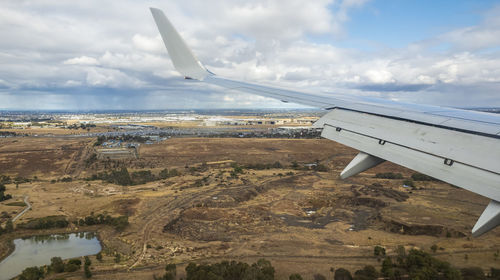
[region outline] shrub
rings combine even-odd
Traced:
[[[59,181],[64,182],[72,182],[73,179],[70,177],[64,177]]]
[[[411,175],[411,179],[415,181],[436,181],[438,180],[430,176],[423,174],[419,173],[415,173]]]
[[[354,277],[355,280],[373,280],[378,278],[378,273],[374,266],[368,265],[363,268],[364,269],[358,270],[356,271]]]
[[[335,280],[351,280],[353,279],[350,272],[347,270],[343,268],[339,268],[335,270],[334,279]]]
[[[430,248],[434,254],[437,250],[438,248],[438,246],[436,244],[433,244]]]
[[[320,274],[314,274],[313,277],[314,280],[325,280],[327,279],[324,275]]]
[[[403,178],[402,174],[398,173],[388,172],[386,173],[377,173],[375,176],[375,178],[388,179],[403,179]]]
[[[289,280],[303,280],[302,276],[300,274],[296,273],[295,274],[291,274],[289,277]]]
[[[73,264],[78,266],[79,267],[81,266],[82,262],[80,259],[75,258],[73,259],[68,260],[68,264]]]
[[[72,272],[76,271],[80,269],[80,266],[75,264],[70,263],[66,263],[68,264],[65,264],[64,268],[64,272]]]
[[[384,248],[380,246],[375,246],[374,249],[374,256],[384,256],[386,255],[386,251],[385,248]]]
[[[403,182],[403,185],[407,185],[406,186],[414,188],[415,187],[414,184],[413,180],[409,179],[405,179]]]

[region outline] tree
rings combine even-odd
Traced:
[[[90,265],[85,264],[84,269],[84,273],[86,278],[91,278],[92,276],[92,274],[90,270]]]
[[[303,280],[302,276],[300,274],[296,273],[295,274],[291,274],[289,277],[289,280]]]
[[[168,264],[167,264],[165,268],[166,274],[165,272],[164,279],[167,280],[174,280],[176,276],[176,265],[172,263]]]
[[[490,271],[490,279],[493,279],[500,280],[500,269],[491,268]]]
[[[169,177],[169,174],[168,169],[164,168],[166,169],[164,169],[160,171],[158,176],[159,176],[160,179],[165,179]]]
[[[435,252],[436,254],[436,252],[438,248],[439,247],[435,244],[433,244],[430,248],[434,254]]]
[[[428,253],[420,250],[413,249],[409,251],[408,255],[405,260],[404,268],[408,272],[410,279],[441,279],[439,275],[444,275],[446,279],[461,279],[459,271],[455,269],[448,263],[437,259],[433,257]]]
[[[96,258],[98,261],[102,261],[102,253],[100,252],[96,254]]]
[[[87,256],[85,256],[84,259],[84,264],[88,266],[90,266],[91,265],[91,261],[89,257]]]
[[[55,257],[51,258],[50,270],[56,273],[59,273],[64,272],[65,267],[64,264],[63,260],[59,257]]]
[[[334,280],[351,280],[353,279],[350,272],[347,270],[343,268],[339,268],[335,270]]]
[[[7,233],[13,232],[14,230],[13,224],[12,220],[9,219],[6,223],[4,231]]]
[[[121,256],[118,252],[117,254],[116,252],[115,257],[114,259],[115,263],[119,263],[121,260]]]
[[[313,277],[314,280],[326,280],[326,277],[324,275],[320,274],[314,274]]]
[[[44,277],[44,271],[40,268],[35,266],[33,267],[29,267],[23,270],[22,274],[19,277],[20,280],[38,280]]]
[[[80,266],[73,263],[66,263],[64,267],[64,272],[73,272],[78,270],[79,268],[80,270]]]
[[[464,280],[479,280],[486,279],[486,278],[483,271],[480,267],[470,267],[468,268],[463,268],[462,267],[461,272],[463,279]]]
[[[355,280],[373,280],[378,278],[378,273],[374,266],[368,265],[363,268],[364,269],[358,270],[356,271],[354,277]]]
[[[384,248],[380,246],[375,246],[374,249],[374,255],[377,256],[384,256],[386,255],[386,251],[385,248]]]
[[[384,277],[394,278],[394,273],[393,266],[391,258],[387,257],[386,257],[382,263],[382,264],[381,272]]]

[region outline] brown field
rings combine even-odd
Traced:
[[[470,230],[488,202],[485,198],[441,182],[415,182],[417,189],[412,191],[403,187],[402,180],[374,179],[377,172],[400,172],[407,179],[413,171],[386,162],[369,171],[345,180],[338,180],[339,173],[357,151],[325,139],[296,139],[173,138],[158,144],[140,146],[139,158],[119,161],[99,161],[87,166],[84,161],[93,153],[93,138],[24,137],[0,139],[0,174],[29,178],[38,177],[33,182],[7,185],[7,192],[15,197],[11,200],[0,203],[0,211],[13,216],[24,208],[6,205],[28,196],[33,208],[14,224],[22,223],[34,218],[62,214],[72,222],[93,212],[129,216],[130,225],[121,233],[108,226],[79,227],[73,224],[66,231],[97,230],[105,250],[102,264],[93,258],[94,279],[151,279],[154,273],[159,275],[167,262],[178,263],[181,267],[189,262],[212,262],[230,259],[253,262],[260,258],[268,258],[276,269],[277,279],[287,279],[291,273],[300,273],[310,280],[315,272],[331,277],[330,268],[345,267],[353,272],[367,264],[379,267],[380,263],[373,255],[374,245],[386,246],[388,255],[394,255],[398,245],[429,251],[433,243],[441,247],[434,255],[458,267],[477,266],[487,269],[500,266],[500,261],[494,259],[493,254],[499,249],[500,228],[478,238],[471,238]],[[182,175],[140,185],[121,186],[99,181],[84,181],[86,177],[112,167],[126,167],[130,170],[151,170],[156,174],[164,168],[177,169]],[[262,170],[244,169],[242,174],[231,176],[231,161],[243,165],[262,163],[271,164],[278,160],[284,167]],[[300,166],[318,161],[328,168],[328,172],[291,169],[292,162],[297,162]],[[39,234],[38,230],[0,236],[0,252],[5,252],[10,240],[16,235]],[[119,265],[113,262],[113,252],[120,252],[123,256]],[[80,272],[63,275],[67,279],[83,279]],[[66,176],[73,177],[73,182],[49,182]]]

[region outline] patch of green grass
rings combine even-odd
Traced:
[[[4,205],[11,206],[15,206],[24,207],[26,206],[25,202],[21,201],[16,201],[18,202],[11,202]]]

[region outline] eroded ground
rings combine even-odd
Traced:
[[[63,215],[74,221],[91,214],[129,215],[130,225],[121,233],[108,226],[95,226],[105,247],[103,262],[93,261],[94,279],[129,279],[149,277],[154,273],[160,274],[165,263],[210,262],[228,259],[251,261],[264,257],[272,262],[280,280],[295,271],[310,279],[315,272],[330,276],[330,268],[344,267],[353,271],[367,264],[381,265],[372,254],[374,245],[386,246],[388,254],[393,254],[399,244],[409,248],[416,247],[429,251],[434,243],[440,248],[434,254],[458,267],[477,266],[487,269],[500,266],[493,254],[499,249],[500,229],[495,230],[479,238],[471,238],[470,230],[488,202],[485,198],[440,182],[415,182],[416,189],[404,188],[402,180],[374,179],[374,174],[381,172],[398,172],[408,179],[413,171],[388,163],[346,180],[338,180],[339,173],[355,154],[354,150],[328,140],[193,138],[175,138],[157,144],[141,146],[139,158],[120,161],[101,161],[85,164],[92,151],[93,139],[77,138],[25,138],[0,139],[0,174],[36,178],[33,182],[7,185],[7,193],[14,195],[13,199],[0,203],[0,211],[13,216],[24,208],[10,203],[22,201],[28,195],[33,208],[15,223],[22,223],[34,218],[52,215]],[[88,181],[83,179],[103,170],[124,167],[132,170],[151,170],[155,174],[165,168],[178,170],[182,175],[135,186],[120,186],[96,180]],[[282,167],[260,170],[243,168],[243,173],[235,175],[232,165],[271,164],[280,161]],[[327,172],[304,170],[303,166],[317,161],[327,167]],[[64,177],[73,177],[73,182],[50,182]],[[112,260],[117,251],[123,256],[118,265]],[[83,276],[79,273],[65,275],[70,279],[79,279]],[[79,226],[71,224],[67,231],[83,230]],[[38,232],[24,231],[15,234],[34,234]],[[5,235],[1,237],[4,241],[13,236]],[[300,168],[290,167],[296,161]]]

